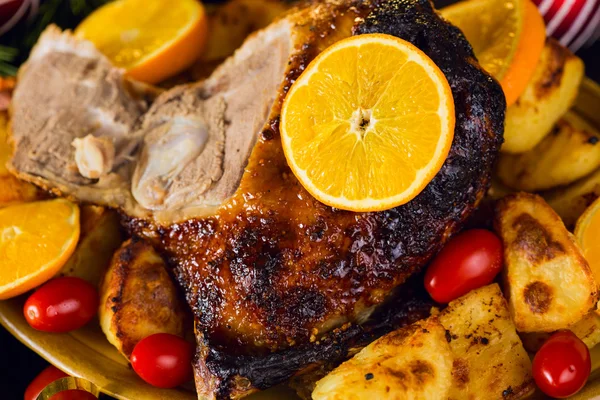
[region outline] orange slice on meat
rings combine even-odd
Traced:
[[[64,199],[28,203],[6,207],[0,210],[0,301],[23,293],[40,285],[57,274],[76,248],[80,232],[79,211],[78,206]]]
[[[429,57],[410,43],[392,36],[380,34],[367,34],[348,38],[333,45],[320,54],[307,68],[292,86],[284,102],[281,115],[282,144],[289,166],[302,185],[318,200],[330,206],[351,211],[375,211],[387,209],[407,203],[421,192],[443,165],[453,140],[455,119],[453,96],[445,76]]]

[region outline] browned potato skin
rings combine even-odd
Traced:
[[[465,399],[514,399],[523,398],[532,393],[535,387],[531,371],[531,362],[517,334],[509,312],[507,303],[497,283],[472,291],[449,304],[439,315],[440,322],[446,330],[446,336],[455,357],[452,374],[452,385],[448,398],[456,400]]]
[[[573,229],[577,220],[583,213],[600,195],[600,169],[589,175],[566,187],[557,189],[542,193],[542,195],[548,203],[557,213],[563,220],[568,229]]]
[[[116,211],[101,207],[85,205],[80,208],[81,212],[80,217],[81,224],[80,237],[79,242],[75,251],[63,268],[60,274],[67,276],[75,276],[83,279],[96,286],[98,286],[108,267],[114,253],[123,242],[123,236],[120,229],[119,217]]]
[[[202,57],[204,61],[221,60],[233,54],[234,51],[239,48],[249,34],[256,30],[263,28],[270,24],[275,18],[284,12],[287,8],[283,2],[272,0],[232,0],[219,7],[213,15],[209,16],[210,31],[210,36],[208,40],[207,47]]]
[[[114,345],[125,357],[129,358],[134,347],[143,338],[156,333],[168,333],[184,337],[185,314],[176,289],[167,271],[163,260],[148,243],[137,239],[132,239],[124,243],[114,256],[100,288],[100,303],[99,314],[101,327],[110,343]]]
[[[495,215],[494,228],[503,241],[505,265],[503,272],[504,284],[504,291],[509,303],[509,309],[518,332],[550,332],[566,328],[578,322],[595,306],[598,296],[596,283],[588,264],[574,238],[566,229],[560,218],[540,196],[524,193],[510,194],[497,202]]]
[[[312,400],[352,400],[392,398],[397,399],[440,399],[447,398],[450,388],[453,357],[442,326],[434,316],[388,334],[373,342],[348,361],[344,363],[318,382],[312,394]]]
[[[568,328],[571,331],[581,339],[590,349],[600,342],[600,317],[596,311],[592,311],[586,315],[583,319]],[[537,352],[543,343],[554,333],[541,332],[539,333],[524,333],[520,335],[524,346],[527,350],[533,353]]]
[[[532,149],[547,135],[558,120],[572,105],[577,95],[580,84],[584,74],[584,65],[582,61],[554,39],[548,38],[533,76],[525,90],[516,103],[507,108],[504,136],[505,141],[500,151],[510,153],[522,153]]]
[[[546,190],[571,183],[591,173],[600,167],[600,134],[573,114],[569,113],[557,123],[552,132],[548,135],[534,148],[528,152],[517,154],[501,154],[498,162],[497,175],[503,183],[514,189],[532,192]]]
[[[15,204],[40,200],[46,197],[43,192],[30,183],[21,180],[8,173],[5,175],[0,175],[0,207],[4,207]]]
[[[208,9],[209,27],[209,35],[204,53],[200,59],[192,68],[192,75],[195,80],[207,77],[224,59],[230,56],[241,46],[248,35],[257,30],[265,27],[286,11],[288,7],[285,2],[276,0],[231,0],[213,9]]]
[[[488,400],[525,398],[534,392],[535,386],[531,370],[531,361],[521,342],[511,318],[507,303],[497,283],[472,291],[451,303],[441,313],[434,310],[431,317],[389,334],[372,343],[317,383],[312,395],[313,400],[341,400],[390,398],[405,399],[448,399],[452,400],[471,399]],[[432,372],[420,377],[412,373],[410,366],[417,362],[431,365],[427,368],[419,368]],[[448,367],[452,371],[448,377]]]
[[[30,183],[22,181],[11,174],[6,167],[8,161],[12,152],[12,149],[8,141],[8,133],[9,125],[7,112],[0,110],[0,208],[14,204],[39,200],[45,197],[43,192]],[[0,89],[4,83],[0,78]]]

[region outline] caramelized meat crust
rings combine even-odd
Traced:
[[[491,168],[502,140],[502,128],[505,105],[501,87],[478,67],[470,47],[460,32],[437,16],[428,1],[395,0],[379,5],[353,28],[354,34],[371,33],[388,33],[412,42],[432,58],[445,74],[452,88],[456,109],[456,133],[448,158],[440,171],[420,195],[407,204],[387,211],[374,213],[352,213],[331,208],[320,203],[309,195],[295,178],[286,164],[279,137],[278,108],[254,149],[237,194],[212,219],[192,220],[158,229],[161,243],[175,265],[180,282],[186,290],[189,302],[197,317],[198,326],[214,343],[249,345],[274,349],[306,341],[312,335],[328,328],[322,325],[336,317],[338,324],[357,318],[360,311],[384,301],[389,292],[425,264],[473,211],[488,186]],[[327,27],[317,25],[317,34],[308,35],[302,51],[291,61],[294,65],[286,79],[291,84],[333,33],[331,20]],[[332,17],[345,13],[360,15],[361,9],[328,5]],[[285,87],[279,100],[284,99]]]
[[[410,279],[401,286],[395,295],[374,313],[363,325],[349,324],[334,330],[318,341],[306,343],[286,349],[264,355],[255,355],[233,354],[218,346],[213,346],[208,342],[200,342],[199,353],[206,352],[203,357],[197,357],[196,371],[210,371],[211,377],[202,377],[208,381],[219,382],[215,387],[216,398],[234,398],[238,395],[245,395],[256,390],[263,390],[294,378],[293,388],[300,391],[312,391],[315,382],[377,338],[428,317],[433,303],[421,284],[423,278],[419,275]]]
[[[234,396],[281,382],[303,366],[332,357],[328,352],[319,350],[310,357],[308,349],[319,349],[310,342],[344,341],[326,333],[349,322],[353,330],[368,318],[374,307],[384,302],[395,288],[421,269],[461,227],[477,206],[489,185],[492,167],[502,141],[505,100],[500,85],[479,68],[471,48],[461,32],[438,16],[428,0],[377,0],[373,2],[320,2],[300,8],[285,17],[293,23],[296,47],[268,123],[255,146],[238,190],[214,217],[190,220],[166,227],[157,227],[146,221],[131,219],[126,222],[134,233],[151,236],[170,260],[195,315],[200,347],[196,371],[199,395],[225,397]],[[312,59],[327,46],[349,34],[385,33],[407,40],[423,50],[443,71],[452,89],[456,111],[455,137],[448,157],[440,171],[420,195],[407,204],[384,212],[354,213],[333,209],[318,202],[299,184],[287,165],[280,142],[279,111],[287,90]],[[302,354],[297,363],[292,354]]]

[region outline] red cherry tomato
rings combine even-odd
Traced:
[[[30,326],[41,331],[58,333],[71,331],[82,327],[92,319],[97,311],[99,302],[98,293],[94,286],[80,278],[72,277],[61,277],[50,280],[43,285],[29,297],[24,306],[24,315]]]
[[[533,374],[535,382],[542,391],[551,397],[560,398],[570,397],[579,391],[585,384],[591,372],[591,360],[588,347],[574,334],[569,331],[560,331],[549,337],[536,354],[533,361]]]
[[[49,384],[54,381],[69,376],[60,370],[53,366],[48,366],[38,375],[34,379],[29,385],[25,391],[24,400],[36,400],[40,392]]]
[[[503,248],[500,239],[493,233],[487,230],[479,229],[472,229],[464,232],[451,239],[432,262],[425,273],[425,287],[433,299],[440,303],[447,303],[467,293],[472,290],[486,285],[492,282],[501,269],[503,261]]]
[[[190,380],[192,376],[192,367],[193,345],[181,338],[177,336],[165,333],[159,333],[147,337],[142,340],[135,346],[131,356],[131,364],[136,373],[145,381],[154,386],[164,388],[170,388],[178,386]]]
[[[57,380],[69,376],[54,366],[50,366],[45,369],[30,383],[25,392],[24,396],[24,400],[36,400],[39,395],[44,388],[51,383]],[[94,400],[97,398],[88,392],[78,390],[70,390],[68,391],[60,392],[51,397],[51,400]]]

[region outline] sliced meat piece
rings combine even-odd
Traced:
[[[173,221],[210,214],[236,191],[253,147],[268,117],[282,81],[292,49],[291,26],[287,20],[283,20],[250,38],[244,47],[217,69],[209,79],[199,84],[180,86],[165,93],[158,98],[144,118],[142,126],[144,141],[141,157],[133,177],[132,188],[134,197],[141,206],[154,212],[155,218],[164,221]]]
[[[45,187],[86,200],[94,201],[102,196],[100,203],[115,206],[122,206],[129,203],[130,160],[132,155],[142,139],[134,128],[141,116],[148,108],[153,91],[126,79],[122,70],[116,68],[89,42],[75,38],[67,31],[62,33],[56,26],[50,26],[43,34],[34,48],[27,63],[21,68],[11,104],[12,120],[12,133],[15,146],[11,169],[23,177]],[[76,162],[74,140],[89,135],[107,140],[113,145],[114,157],[112,168],[97,179],[91,179],[80,172]]]
[[[236,191],[253,147],[268,117],[282,81],[292,49],[291,26],[286,19],[251,37],[245,46],[201,83],[178,86],[160,95],[148,111],[149,101],[135,97],[140,95],[130,89],[141,85],[125,80],[122,70],[117,69],[88,42],[73,38],[68,32],[61,33],[56,27],[49,28],[42,36],[26,65],[21,71],[13,102],[13,135],[16,146],[12,167],[21,177],[63,194],[85,201],[119,208],[129,215],[154,219],[166,224],[192,217],[210,215]],[[115,148],[106,147],[107,139]]]

